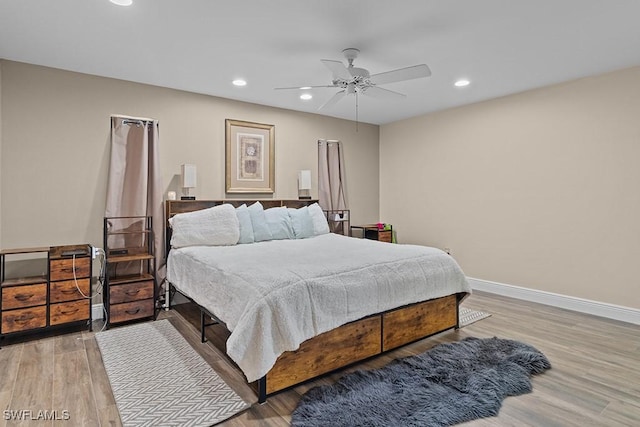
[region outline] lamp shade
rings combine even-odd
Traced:
[[[309,170],[300,170],[298,176],[298,189],[301,190],[310,190],[311,188],[311,171]]]
[[[181,168],[182,188],[196,188],[196,166],[192,164],[181,164]]]

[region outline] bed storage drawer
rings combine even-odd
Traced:
[[[382,346],[384,351],[392,349],[428,336],[456,326],[457,324],[456,295],[448,296],[415,304],[385,313],[382,320],[384,329]]]
[[[110,316],[109,323],[118,323],[141,318],[150,317],[154,315],[154,301],[152,297],[151,299],[111,305],[110,308]]]
[[[339,328],[326,332],[303,343],[295,353],[285,352],[278,359],[275,365],[267,375],[266,392],[270,393],[317,376],[380,353],[381,320],[379,316],[373,316],[350,323]],[[294,359],[296,363],[289,363],[288,358]],[[295,365],[295,369],[290,368]]]

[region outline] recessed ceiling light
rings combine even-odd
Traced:
[[[461,79],[457,81],[453,84],[457,87],[464,87],[469,85],[470,83],[470,81],[466,79]]]
[[[301,95],[300,94],[300,99],[304,100],[308,100],[312,99],[313,96],[311,94],[305,93]]]
[[[244,80],[242,79],[236,79],[235,81],[234,79],[232,83],[236,86],[244,86],[248,83]]]
[[[112,3],[117,5],[124,6],[130,6],[133,2],[133,0],[110,0]]]
[[[312,88],[309,86],[305,86],[303,87],[298,88],[302,90],[308,90]]]

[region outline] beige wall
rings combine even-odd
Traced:
[[[310,168],[313,172],[313,196],[317,198],[317,139],[338,139],[344,142],[349,201],[354,221],[372,221],[378,218],[379,195],[378,156],[379,127],[360,123],[357,133],[354,122],[234,101],[179,91],[1,60],[2,107],[1,126],[2,143],[1,174],[0,244],[2,248],[87,242],[101,247],[109,153],[110,115],[114,113],[155,118],[160,121],[160,145],[161,165],[166,189],[180,192],[178,176],[182,162],[197,164],[198,186],[194,194],[200,199],[224,199],[224,138],[226,118],[274,124],[276,137],[276,198],[297,198],[297,171]]]
[[[2,98],[2,71],[4,62],[0,59],[0,192],[2,187],[2,137],[3,133],[1,123],[2,125],[2,103],[3,105]],[[0,243],[2,240],[2,202],[1,191],[0,194]]]
[[[640,67],[638,67],[385,125],[380,129],[380,217],[394,224],[400,241],[450,248],[468,276],[508,284],[640,309]]]

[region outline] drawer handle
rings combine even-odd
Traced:
[[[138,289],[133,291],[131,290],[125,292],[125,293],[130,296],[138,295],[137,294],[141,291]]]
[[[22,302],[27,301],[32,298],[33,298],[35,294],[18,294],[14,296],[15,299]]]
[[[70,315],[75,313],[79,311],[79,309],[77,308],[72,310],[67,311],[61,310],[60,313],[62,315]]]
[[[137,314],[140,310],[140,308],[138,308],[134,311],[125,310],[125,313],[131,315]]]
[[[25,324],[34,319],[36,317],[32,314],[27,314],[29,315],[23,315],[20,317],[15,319],[14,322],[20,324]]]

